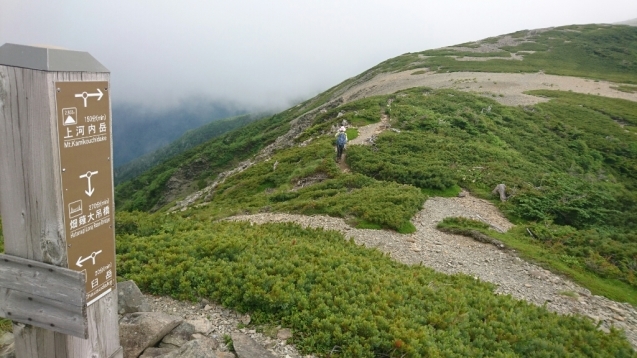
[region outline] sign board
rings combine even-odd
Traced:
[[[63,199],[67,247],[68,269],[86,272],[87,305],[91,305],[112,290],[116,284],[115,273],[114,215],[111,135],[110,100],[107,80],[97,82],[56,82],[56,103]]]

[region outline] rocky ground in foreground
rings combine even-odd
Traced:
[[[169,297],[164,297],[148,295],[144,295],[152,311],[163,312],[181,317],[185,320],[194,320],[205,321],[208,326],[206,335],[218,342],[220,351],[229,351],[224,337],[242,334],[248,337],[274,357],[281,358],[315,358],[311,355],[301,355],[294,346],[286,343],[292,334],[290,330],[280,327],[258,327],[250,326],[250,315],[243,315],[206,300],[199,302],[188,302],[175,300]]]

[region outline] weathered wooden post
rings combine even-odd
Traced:
[[[0,315],[13,321],[17,358],[94,358],[122,357],[123,353],[119,343],[115,259],[110,90],[108,70],[86,52],[6,44],[0,47],[0,212],[4,234],[5,255],[0,255]]]

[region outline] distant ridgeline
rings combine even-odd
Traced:
[[[118,265],[122,278],[135,279],[144,291],[186,299],[206,297],[251,315],[256,324],[284,324],[295,331],[294,342],[305,353],[324,353],[339,346],[339,356],[578,356],[634,356],[634,352],[619,332],[603,333],[585,318],[550,315],[546,310],[493,293],[493,288],[464,275],[444,276],[424,268],[402,265],[377,252],[347,242],[336,232],[304,229],[292,224],[253,225],[215,221],[238,213],[283,212],[341,217],[354,227],[388,229],[408,234],[416,229],[410,221],[430,195],[456,195],[461,188],[495,203],[516,226],[503,235],[467,219],[446,222],[490,235],[544,266],[567,275],[596,294],[637,305],[637,102],[562,91],[537,90],[527,93],[550,101],[528,106],[504,106],[488,96],[448,89],[414,88],[345,103],[340,100],[344,92],[373,78],[377,73],[427,68],[431,71],[543,72],[619,82],[626,93],[637,90],[637,28],[627,26],[581,25],[521,32],[449,48],[408,54],[391,59],[299,105],[225,133],[170,158],[116,187]],[[334,160],[333,128],[344,120],[356,127],[379,121],[383,113],[388,116],[393,130],[383,131],[370,146],[349,146],[346,161],[352,172],[343,172]],[[233,175],[185,210],[166,215],[177,199],[209,185],[222,173],[256,154],[292,128],[298,135],[289,146]],[[510,57],[512,53],[523,57],[517,60],[457,61],[455,56]],[[508,200],[504,202],[490,192],[500,183],[506,183]],[[470,49],[491,51],[487,56]],[[180,196],[174,197],[176,187],[181,188]]]
[[[115,168],[114,177],[116,185],[131,179],[139,175],[154,166],[180,153],[197,146],[217,136],[243,126],[251,122],[266,116],[266,114],[247,114],[239,116],[217,120],[196,129],[189,130],[178,139],[168,145],[133,160],[128,163]]]
[[[536,30],[523,30],[511,34],[488,38],[480,41],[466,43],[445,48],[405,54],[383,62],[368,71],[373,73],[392,72],[425,68],[439,72],[473,71],[478,72],[535,72],[542,71],[547,74],[564,75],[626,83],[637,84],[637,62],[635,58],[637,51],[637,27],[621,25],[576,25]],[[503,59],[484,61],[457,61],[454,57],[500,57]],[[509,60],[514,55],[522,56],[524,60]]]
[[[137,105],[116,103],[113,107],[113,144],[114,166],[117,167],[125,164],[132,160],[169,144],[174,141],[187,131],[207,124],[213,121],[234,116],[245,114],[245,110],[237,109],[231,104],[199,99],[195,97],[180,102],[176,107],[160,110],[151,110]]]

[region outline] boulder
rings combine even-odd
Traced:
[[[286,328],[282,329],[280,329],[277,333],[277,338],[282,340],[286,340],[292,337],[292,333],[290,329]]]
[[[196,333],[195,328],[193,325],[187,322],[182,322],[182,323],[165,336],[163,338],[158,347],[165,348],[179,348],[192,339],[192,334]]]
[[[160,312],[139,312],[124,315],[119,324],[120,332],[120,343],[124,350],[124,358],[136,358],[147,348],[155,345],[169,332],[182,323],[183,319]]]
[[[177,349],[178,348],[166,348],[148,347],[139,358],[155,358],[160,357],[173,351]]]
[[[248,325],[251,321],[251,316],[248,314],[246,314],[240,318],[241,323],[245,324],[243,325]]]
[[[144,297],[134,281],[130,280],[129,281],[121,282],[117,284],[118,292],[118,313],[120,314],[140,312],[151,312],[150,305],[146,301]]]
[[[251,358],[255,357],[266,358],[275,358],[275,356],[247,335],[240,333],[232,333],[231,338],[232,338],[233,346],[238,358]]]
[[[217,351],[218,345],[218,341],[207,337],[190,341],[185,344],[179,349],[158,357],[161,358],[234,358],[234,354],[230,353]],[[262,357],[257,355],[252,357]]]
[[[500,200],[503,201],[503,202],[507,200],[506,192],[506,188],[505,184],[498,184],[491,193],[495,195],[498,194],[499,194]]]
[[[204,318],[200,319],[194,320],[187,320],[186,322],[190,324],[194,327],[194,332],[192,333],[198,333],[207,334],[212,330],[212,326],[211,322]]]

